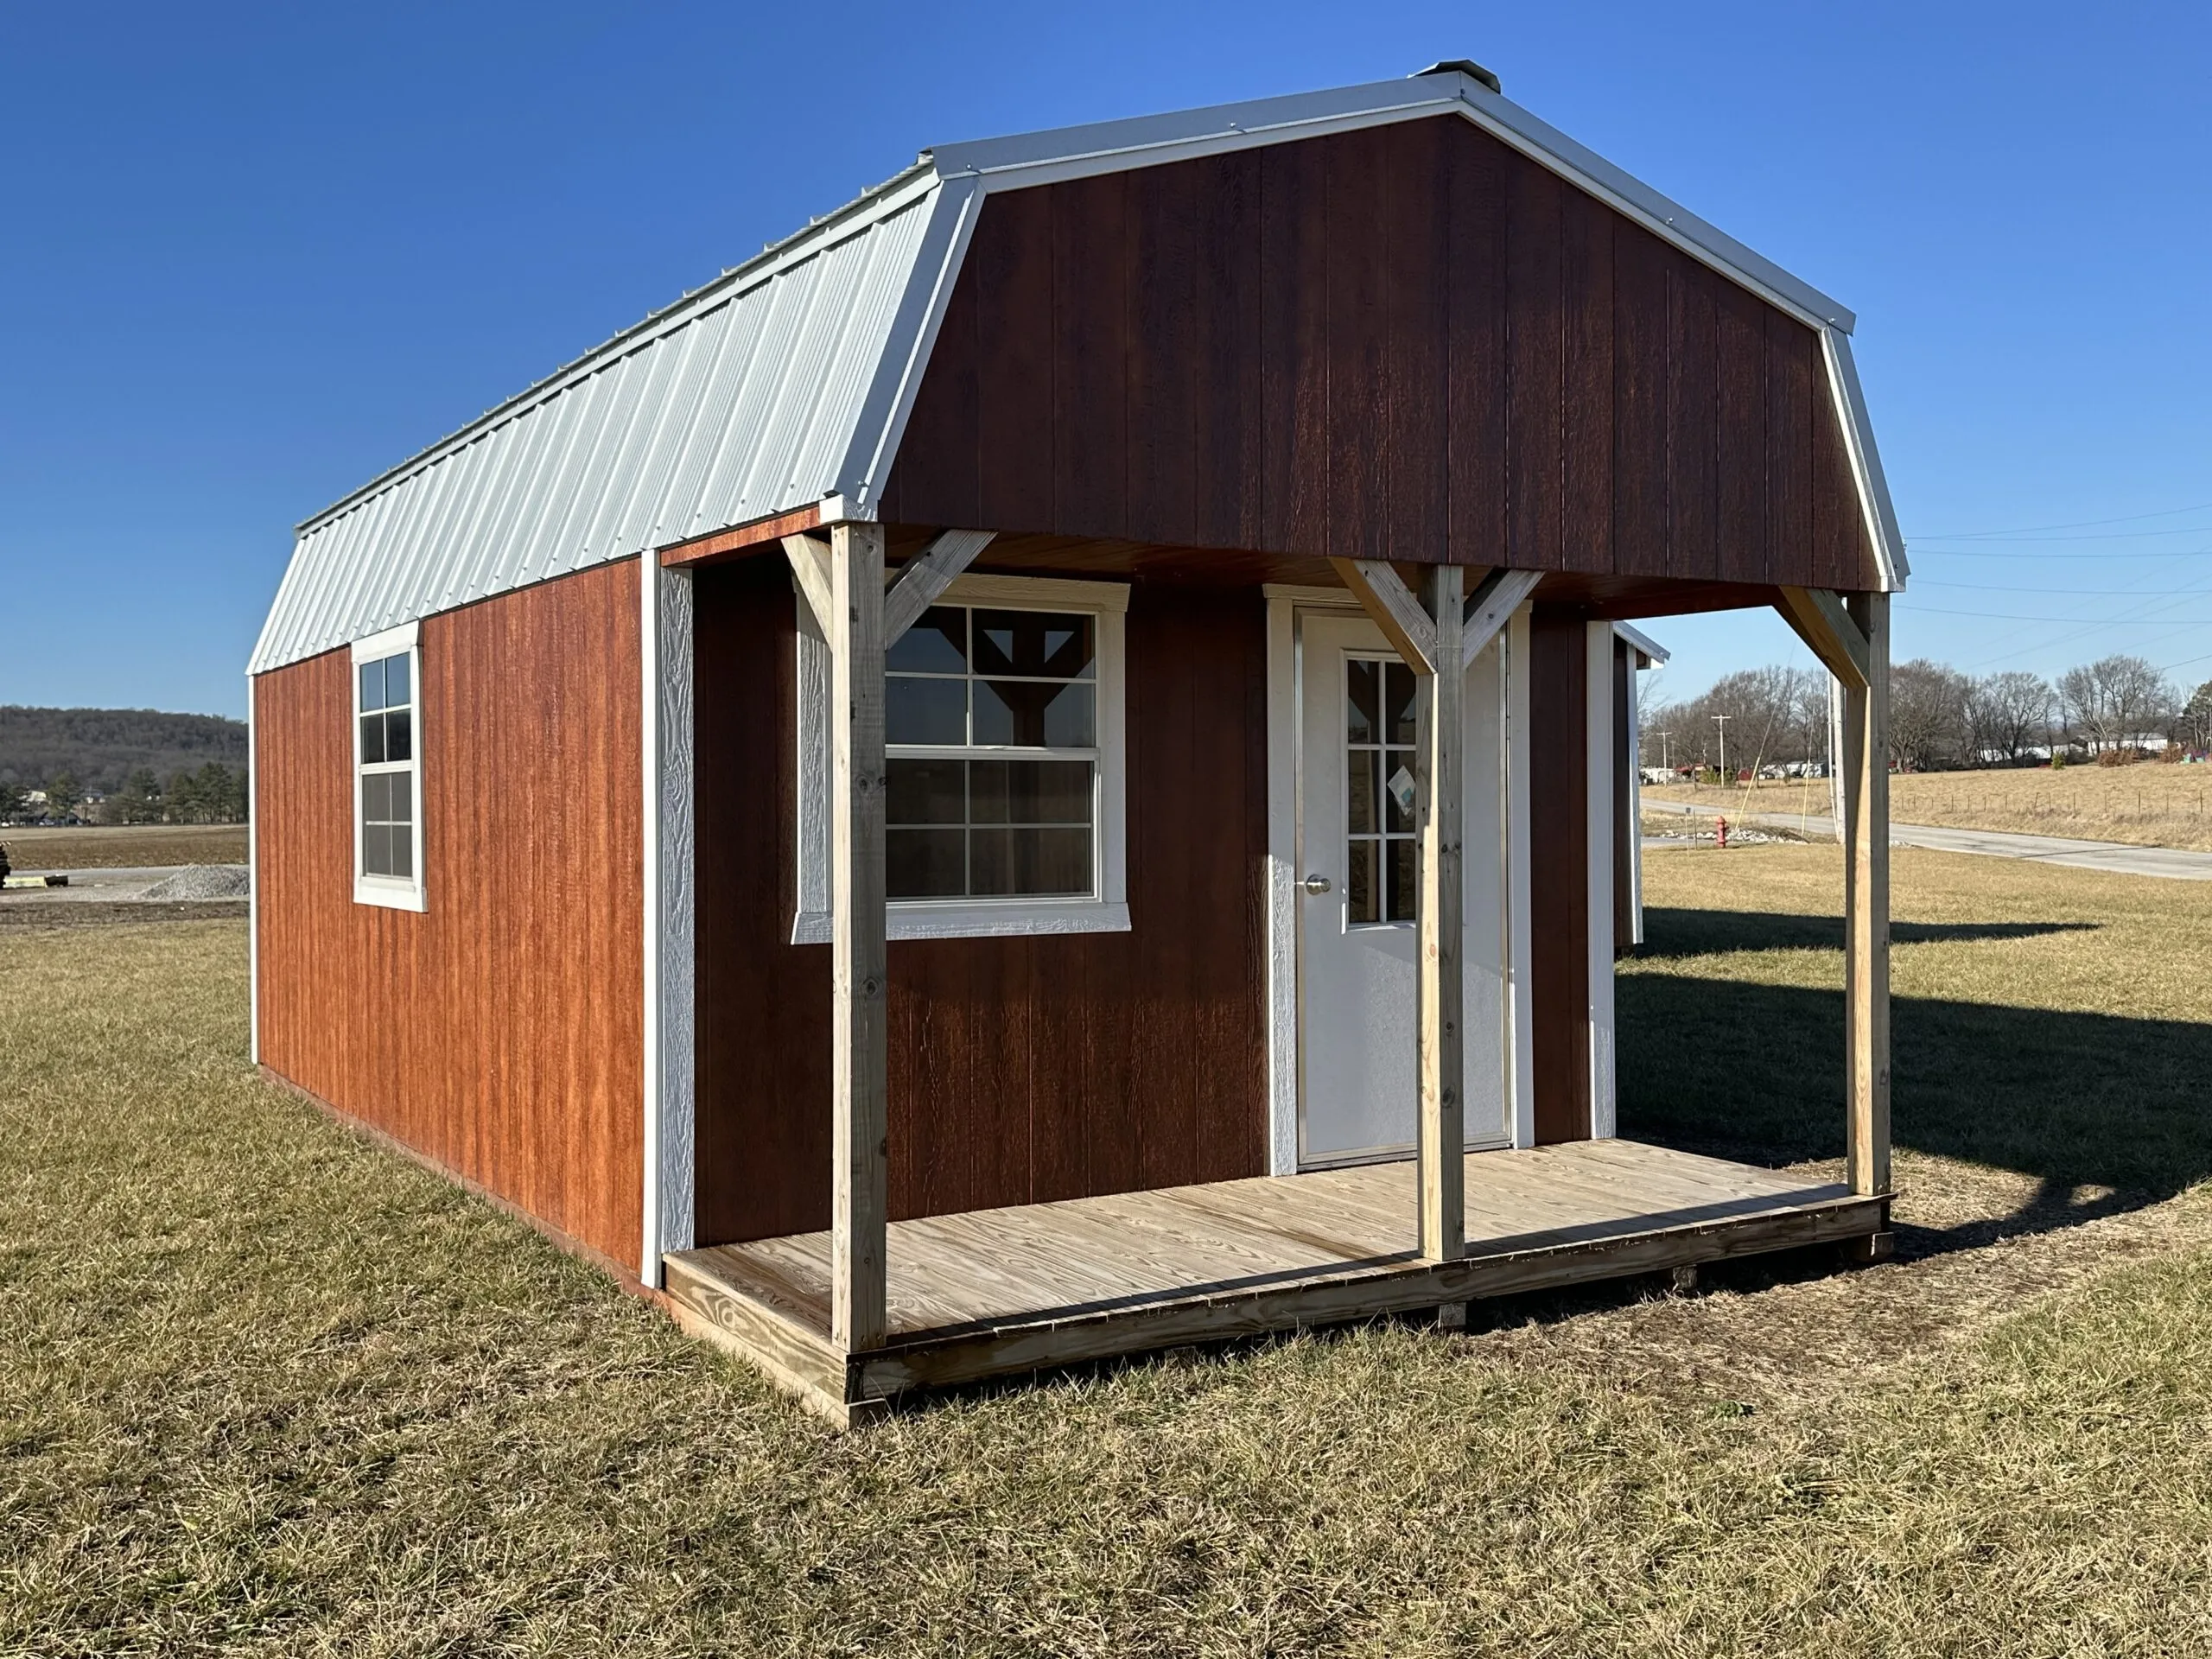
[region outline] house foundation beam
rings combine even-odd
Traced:
[[[833,1039],[833,1146],[831,1243],[831,1341],[846,1355],[881,1347],[887,1337],[887,1092],[884,619],[884,531],[874,524],[840,524],[832,528],[829,557],[830,614],[823,619],[830,647],[832,689],[831,874]]]
[[[1865,683],[1855,686],[1842,677],[1843,774],[1846,855],[1847,1179],[1854,1194],[1882,1195],[1891,1191],[1889,944],[1890,936],[1889,692],[1889,596],[1883,593],[1854,594],[1848,601],[1850,620],[1865,642]]]

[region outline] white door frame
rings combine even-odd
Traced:
[[[1270,1173],[1285,1175],[1298,1173],[1300,1036],[1299,775],[1300,745],[1300,617],[1308,612],[1338,615],[1362,611],[1358,601],[1346,589],[1265,583],[1267,610],[1268,807],[1267,912],[1267,1040]],[[1527,1016],[1526,967],[1529,951],[1528,760],[1524,741],[1528,716],[1526,677],[1517,665],[1526,661],[1528,613],[1524,603],[1499,639],[1506,653],[1504,886],[1509,910],[1505,941],[1507,1041],[1501,1055],[1514,1147],[1533,1145],[1532,1038]]]

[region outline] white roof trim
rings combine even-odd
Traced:
[[[1652,664],[1663,664],[1670,660],[1671,653],[1639,630],[1624,622],[1617,621],[1612,624],[1614,634],[1649,659]]]
[[[1821,334],[1832,395],[1845,438],[1867,529],[1884,577],[1884,591],[1902,589],[1910,572],[1908,559],[1878,451],[1847,334],[1828,327]]]

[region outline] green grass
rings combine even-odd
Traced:
[[[1688,1299],[1637,1287],[1500,1305],[1462,1339],[1396,1325],[1075,1374],[949,1398],[867,1432],[838,1437],[536,1235],[261,1084],[245,1065],[243,929],[228,920],[16,935],[4,941],[9,1020],[0,1043],[0,1653],[848,1653],[2152,1654],[2212,1646],[2212,1206],[2196,1191],[2202,1112],[2174,1097],[2157,1045],[2200,1041],[2211,890],[1902,854],[1900,914],[1934,932],[1899,944],[1899,1142],[1909,1261],[1853,1274],[1791,1257],[1727,1269]],[[1830,849],[1654,855],[1655,953],[1624,978],[1625,1129],[1804,1158],[1833,1151],[1834,880]],[[2090,1020],[2153,1033],[2091,1053],[2124,1075],[2068,1118],[2035,1095],[1974,1141],[2002,1057],[1937,1051],[2027,1032],[1975,1009],[2036,1014],[2077,1049]],[[1685,1045],[1712,1090],[1651,1084]],[[2050,1193],[2084,1169],[2129,1178],[2105,1196]],[[1794,1116],[1754,1084],[1786,1077],[1815,1096]]]

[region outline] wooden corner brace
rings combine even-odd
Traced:
[[[1850,690],[1866,690],[1871,677],[1871,650],[1866,634],[1853,619],[1840,597],[1828,590],[1783,586],[1776,607],[1839,682]]]
[[[885,593],[884,645],[887,649],[907,632],[995,537],[993,531],[948,530],[938,534],[920,554],[906,562]],[[825,639],[831,637],[830,545],[811,535],[796,534],[780,538],[798,585],[806,598]]]

